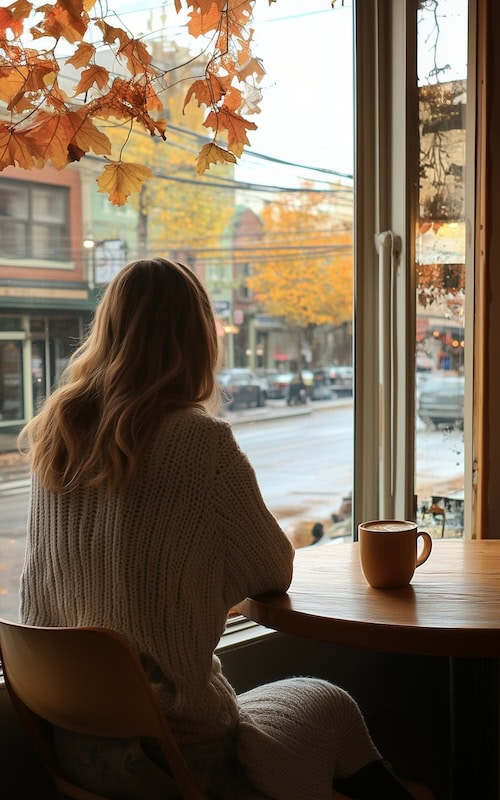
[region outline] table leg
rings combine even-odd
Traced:
[[[457,658],[453,657],[449,659],[450,675],[450,730],[451,768],[450,783],[451,787],[450,800],[470,800],[476,798],[483,800],[500,800],[499,759],[499,683],[500,679],[499,660],[494,658]]]

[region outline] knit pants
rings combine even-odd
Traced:
[[[349,776],[367,764],[382,758],[370,736],[359,708],[351,696],[344,690],[321,679],[309,678],[292,678],[260,686],[237,697],[241,712],[237,750],[239,759],[256,789],[274,800],[331,800],[334,777],[341,778]]]

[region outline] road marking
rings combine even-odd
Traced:
[[[18,494],[24,492],[29,492],[31,485],[31,478],[25,478],[27,479],[0,482],[0,494]]]

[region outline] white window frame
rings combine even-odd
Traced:
[[[359,521],[376,518],[415,519],[415,321],[416,317],[415,224],[418,212],[418,173],[417,18],[418,0],[375,0],[366,4],[358,0],[355,10],[355,106],[356,126],[354,214],[355,268],[354,340],[355,344],[354,457],[353,530],[355,537]],[[475,52],[476,0],[469,0],[469,41],[467,115],[466,226],[467,231],[466,272],[467,295],[465,321],[467,331],[465,417],[465,537],[473,535],[472,487],[474,454],[472,400],[473,396],[474,230],[475,72]]]

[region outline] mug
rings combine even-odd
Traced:
[[[432,547],[432,539],[428,532],[418,530],[415,522],[403,520],[375,520],[359,524],[358,529],[359,547],[361,567],[367,581],[372,587],[381,589],[402,587],[409,584],[417,567],[424,563],[430,555]],[[423,549],[419,555],[417,548],[417,542],[419,538],[423,538]]]

